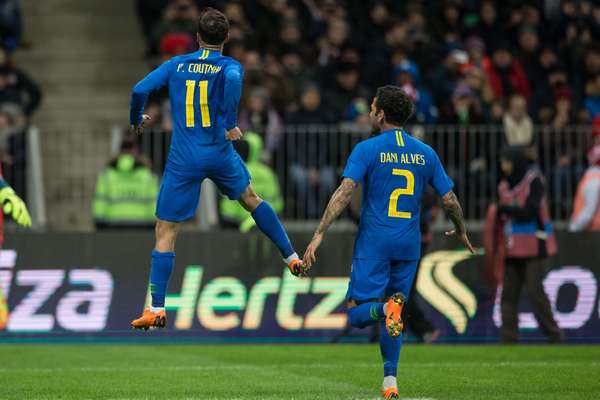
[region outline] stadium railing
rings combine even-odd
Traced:
[[[288,220],[303,220],[317,218],[324,208],[341,175],[348,156],[355,144],[370,136],[369,128],[351,124],[335,124],[331,125],[312,125],[286,126],[278,138],[266,140],[273,146],[263,159],[277,174],[285,201],[284,217]],[[406,130],[433,146],[455,184],[455,190],[464,205],[466,217],[470,220],[482,220],[488,204],[495,199],[497,184],[501,176],[499,165],[500,152],[505,143],[503,127],[498,125],[478,125],[468,126],[444,125],[412,125]],[[530,149],[546,178],[547,190],[552,216],[557,221],[569,220],[577,183],[587,164],[586,155],[592,141],[591,126],[569,126],[559,129],[547,126],[534,126],[534,142]],[[164,166],[168,150],[169,136],[155,129],[140,138],[142,150],[153,160],[155,171],[160,174]]]

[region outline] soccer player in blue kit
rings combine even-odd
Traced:
[[[421,196],[427,184],[431,184],[443,200],[443,207],[456,228],[445,235],[456,235],[470,251],[474,251],[467,235],[461,207],[452,189],[453,183],[444,170],[436,153],[432,148],[407,134],[401,127],[413,113],[414,106],[411,100],[400,88],[393,86],[380,87],[371,105],[370,120],[380,133],[356,145],[349,158],[343,174],[343,181],[330,200],[319,225],[303,257],[305,268],[309,269],[316,260],[316,251],[322,242],[324,233],[347,205],[359,183],[363,183],[363,198],[361,218],[353,255],[351,275],[347,297],[349,322],[353,326],[362,328],[377,323],[381,325],[380,347],[384,365],[384,378],[382,386],[382,394],[385,399],[398,398],[396,377],[401,345],[403,324],[401,317],[403,305],[412,285],[420,256],[420,236],[419,213]]]
[[[242,133],[237,126],[237,111],[243,83],[243,68],[236,60],[222,55],[223,47],[228,38],[229,22],[224,14],[214,8],[207,8],[201,14],[198,24],[197,40],[200,48],[195,52],[175,57],[165,62],[134,86],[130,106],[130,121],[133,129],[139,134],[143,133],[144,123],[149,117],[143,114],[144,105],[150,92],[168,84],[173,122],[173,132],[171,145],[157,204],[156,244],[151,256],[150,287],[153,305],[145,309],[141,317],[132,321],[132,327],[146,330],[153,327],[166,327],[165,298],[168,282],[173,268],[175,255],[175,243],[181,222],[191,218],[196,212],[202,180],[209,177],[225,195],[240,202],[243,207],[251,213],[259,229],[276,244],[291,272],[296,275],[303,275],[303,264],[294,250],[282,225],[271,206],[257,196],[250,184],[250,176],[242,160],[232,146],[232,141],[242,138]]]

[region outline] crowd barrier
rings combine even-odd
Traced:
[[[337,185],[348,157],[356,143],[369,137],[369,129],[352,124],[314,125],[287,125],[277,139],[270,140],[272,147],[271,154],[266,153],[265,161],[276,171],[285,201],[284,217],[291,220],[317,219]],[[499,125],[474,125],[468,126],[446,125],[417,125],[408,127],[407,131],[425,141],[435,149],[449,174],[455,183],[455,190],[464,206],[465,215],[468,220],[478,220],[484,218],[487,205],[496,198],[497,184],[502,175],[499,168],[500,152],[506,141],[503,127]],[[534,126],[532,152],[546,179],[546,188],[553,220],[568,220],[572,211],[573,199],[577,184],[587,165],[586,155],[591,143],[591,128],[587,126],[569,126],[558,129],[547,126]],[[169,144],[169,136],[159,131],[152,131],[141,138],[142,151],[153,160],[155,171],[160,174],[164,168]]]
[[[38,234],[17,233],[8,237],[0,256],[0,287],[9,307],[0,298],[0,342],[95,340],[171,340],[208,341],[295,342],[345,340],[367,340],[368,330],[346,330],[345,298],[354,238],[351,232],[331,232],[318,254],[318,262],[307,279],[295,278],[288,273],[270,242],[258,233],[241,234],[223,231],[209,233],[183,232],[178,243],[176,265],[167,295],[168,325],[166,330],[145,332],[131,331],[128,322],[139,314],[148,300],[149,255],[153,242],[152,233],[139,232]],[[501,288],[496,288],[485,279],[481,252],[472,257],[453,240],[438,234],[422,263],[416,286],[416,299],[429,319],[442,331],[442,341],[497,342],[500,322],[499,297]],[[600,342],[600,309],[598,294],[600,275],[600,234],[574,234],[558,231],[559,253],[551,261],[551,267],[543,281],[557,322],[565,331],[569,342]],[[520,317],[520,327],[524,340],[544,340],[524,295]],[[301,250],[310,238],[310,234],[291,234],[291,238]],[[480,243],[480,236],[476,234],[473,242]]]

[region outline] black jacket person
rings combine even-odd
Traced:
[[[556,253],[556,244],[553,233],[544,192],[544,178],[536,165],[532,163],[525,148],[511,147],[504,150],[501,157],[501,167],[505,177],[498,186],[499,201],[498,217],[504,225],[504,241],[505,267],[501,305],[502,317],[501,340],[506,343],[516,342],[518,338],[518,307],[521,288],[524,283],[535,316],[542,330],[548,337],[551,342],[561,342],[562,334],[553,317],[549,302],[543,289],[542,280],[548,266],[547,257]]]

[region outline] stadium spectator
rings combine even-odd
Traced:
[[[574,203],[573,210],[569,226],[569,230],[574,232],[579,231],[600,231],[600,134],[595,134],[596,139],[595,143],[587,154],[589,166],[579,183]]]
[[[290,180],[297,193],[296,199],[298,203],[295,207],[302,208],[301,213],[310,218],[317,218],[319,214],[319,200],[324,201],[334,189],[336,182],[335,169],[328,163],[326,151],[326,136],[322,136],[319,131],[313,128],[315,124],[320,125],[336,121],[335,115],[322,105],[319,90],[315,85],[308,85],[302,94],[300,107],[298,111],[289,115],[285,123],[299,125],[297,135],[300,140],[293,142],[295,157],[291,160],[290,175]]]
[[[256,193],[271,204],[276,213],[282,213],[284,205],[280,190],[279,183],[272,169],[270,168],[261,161],[263,148],[263,141],[258,134],[251,132],[246,132],[243,137],[243,140],[235,142],[234,146],[246,164],[252,178],[252,183]],[[242,232],[247,232],[255,226],[255,222],[250,213],[241,206],[238,201],[230,200],[224,197],[220,202],[219,208],[223,227],[233,227],[237,228]]]
[[[337,65],[334,82],[331,86],[326,87],[324,95],[325,102],[334,112],[338,121],[347,120],[346,116],[348,109],[357,98],[366,98],[366,91],[360,84],[360,72],[357,64],[350,62],[341,62]]]
[[[199,15],[198,6],[191,0],[172,0],[164,11],[163,17],[162,21],[155,26],[151,35],[151,49],[154,54],[157,51],[162,38],[169,33],[184,33],[194,38],[197,27],[196,25]]]
[[[527,104],[525,98],[518,94],[514,94],[509,101],[509,107],[503,118],[503,123],[505,143],[509,146],[531,146],[534,141],[533,123],[527,112]]]
[[[531,161],[526,149],[514,146],[505,149],[501,156],[501,169],[505,176],[498,186],[499,203],[498,210],[498,218],[505,227],[503,231],[505,236],[499,246],[504,246],[505,265],[501,304],[502,319],[501,338],[502,343],[514,343],[518,341],[518,310],[521,287],[525,284],[534,314],[543,331],[552,343],[562,343],[563,336],[554,319],[549,302],[542,285],[542,279],[548,267],[548,257],[556,254],[556,242],[553,234],[546,201],[544,179],[539,170]]]
[[[2,0],[0,3],[0,40],[3,47],[9,51],[14,51],[20,43],[22,35],[22,21],[19,0]]]
[[[468,55],[465,51],[455,49],[451,50],[447,50],[447,54],[444,58],[442,63],[433,69],[428,77],[429,87],[431,87],[434,98],[442,114],[452,105],[448,101],[452,96],[462,76],[461,68],[468,62]]]
[[[504,99],[515,93],[521,94],[528,102],[532,94],[528,78],[520,62],[514,58],[507,43],[499,43],[493,52],[491,57],[484,60],[483,67],[490,81],[494,94],[497,99]]]
[[[99,174],[96,185],[95,195],[92,208],[95,225],[97,229],[128,229],[137,228],[150,229],[154,228],[155,218],[154,214],[156,201],[158,193],[158,178],[152,173],[148,160],[139,154],[139,150],[135,138],[128,138],[123,141],[120,154],[109,163],[106,169]]]
[[[495,2],[490,0],[485,0],[481,2],[479,10],[479,22],[474,28],[471,33],[481,38],[485,44],[485,47],[489,49],[494,48],[498,39],[502,36],[502,29],[499,22]]]
[[[587,113],[588,118],[592,120],[600,115],[600,74],[598,74],[587,83],[585,93],[586,91],[586,97],[584,101],[584,105]]]
[[[297,111],[288,113],[284,123],[296,125],[325,124],[336,122],[336,117],[327,106],[322,104],[321,94],[317,85],[313,83],[308,83],[302,92],[300,98],[300,105]]]
[[[270,161],[283,133],[283,124],[281,119],[276,110],[271,105],[270,96],[269,91],[262,87],[254,87],[246,99],[245,106],[240,112],[238,122],[239,126],[242,131],[250,131],[259,133],[265,142],[265,152],[263,155],[263,161]]]
[[[452,95],[452,107],[442,109],[441,117],[441,121],[445,123],[455,124],[465,126],[482,123],[484,120],[482,105],[475,92],[466,84],[461,84],[457,86]]]
[[[414,119],[420,123],[435,123],[438,117],[438,111],[428,90],[420,84],[420,73],[416,64],[405,59],[394,67],[395,80],[395,84],[403,89],[411,98],[415,105]]]
[[[38,85],[23,71],[17,67],[5,49],[0,47],[0,104],[13,104],[21,109],[23,114],[28,117],[37,109],[41,101],[42,97],[41,91]]]

